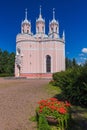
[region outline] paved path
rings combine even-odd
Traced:
[[[6,79],[0,78],[0,130],[36,130],[36,123],[29,121],[29,118],[35,114],[35,111],[37,104],[38,101],[43,98],[48,98],[49,96],[46,92],[44,88],[44,86],[50,81],[46,80],[35,80],[17,79]]]

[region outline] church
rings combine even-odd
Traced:
[[[31,22],[28,20],[27,15],[27,10],[26,8],[25,15],[25,19],[22,21],[21,26],[21,33],[16,35],[16,49],[15,66],[15,77],[19,77],[34,78],[52,78],[52,74],[55,72],[65,71],[65,34],[63,30],[63,32],[61,37],[60,38],[59,31],[59,24],[55,17],[55,11],[53,8],[53,18],[49,23],[49,31],[47,35],[45,32],[45,21],[42,16],[41,10],[41,6],[38,19],[36,19],[36,33],[34,34],[32,33],[31,28]]]

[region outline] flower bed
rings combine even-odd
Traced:
[[[39,101],[38,105],[39,103],[39,105],[36,110],[38,116],[38,118],[40,114],[42,114],[46,117],[46,121],[47,120],[49,124],[56,125],[62,130],[64,130],[68,128],[68,122],[70,119],[70,105],[71,107],[70,103],[66,102],[68,101],[63,102],[58,100],[55,98],[52,98],[48,99]]]

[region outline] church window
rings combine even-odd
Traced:
[[[18,76],[20,76],[21,67],[18,65],[17,64],[18,72]]]
[[[51,28],[52,33],[53,32],[53,28]]]
[[[57,26],[56,28],[56,33],[57,31]]]
[[[39,27],[37,27],[37,31],[39,34]]]
[[[44,27],[42,27],[42,32],[44,32]]]
[[[21,52],[19,47],[18,49],[17,47],[17,55],[20,55],[20,51]]]
[[[51,72],[51,56],[47,55],[46,58],[46,72],[49,73]]]
[[[23,28],[23,32],[24,34],[24,30]]]
[[[27,30],[27,33],[29,33],[29,30]]]

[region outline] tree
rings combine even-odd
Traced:
[[[2,56],[2,73],[7,73],[8,71],[8,63],[9,55],[8,51],[3,51]]]
[[[5,50],[6,51],[2,51],[0,48],[0,74],[5,74],[10,75],[14,74],[14,70],[15,58],[15,53],[14,52],[10,53],[9,52]]]
[[[2,71],[2,50],[0,48],[0,74]]]
[[[70,59],[66,57],[66,69],[71,68],[78,66],[77,62],[76,64],[76,59],[74,57],[73,60]]]
[[[12,53],[10,53],[8,63],[8,73],[10,74],[14,73],[15,60],[15,55],[12,51]]]
[[[71,59],[70,59],[66,57],[66,69],[67,69],[72,67],[72,63]]]
[[[76,59],[74,58],[73,57],[72,64],[74,67],[77,66]]]

